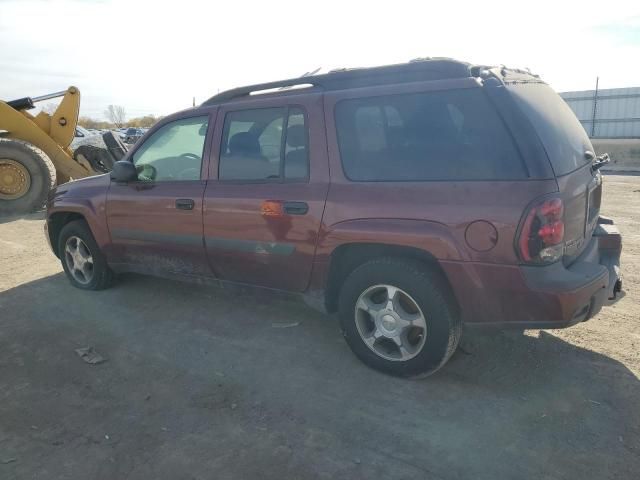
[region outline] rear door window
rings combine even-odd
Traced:
[[[521,157],[503,122],[481,90],[476,88],[424,93],[417,93],[343,100],[337,104],[335,112],[339,147],[345,173],[348,178],[355,181],[414,181],[437,180],[493,180],[526,178],[526,174]]]
[[[230,112],[226,113],[220,155],[219,180],[250,181],[263,181],[306,180],[309,174],[308,159],[308,137],[304,113],[300,108],[295,107],[285,108],[265,108]]]

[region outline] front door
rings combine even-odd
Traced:
[[[205,147],[209,124],[209,112],[206,114],[169,121],[160,126],[138,146],[129,158],[135,165],[138,172],[138,180],[125,184],[111,183],[107,200],[107,221],[112,240],[109,256],[112,263],[121,264],[125,269],[159,274],[172,273],[191,275],[209,275],[211,271],[206,260],[203,242],[202,215],[202,201],[206,183],[202,172],[207,170],[208,151]]]
[[[328,189],[328,165],[322,115],[321,94],[297,98],[293,96],[277,99],[265,99],[234,103],[220,108],[213,145],[210,178],[204,196],[204,235],[208,258],[217,276],[225,280],[293,291],[305,291],[309,280]]]

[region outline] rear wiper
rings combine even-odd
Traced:
[[[595,158],[597,160],[592,164],[591,168],[593,172],[597,171],[598,170],[603,166],[609,163],[610,161],[610,157],[608,153],[605,153]]]

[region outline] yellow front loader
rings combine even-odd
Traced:
[[[78,119],[80,103],[80,91],[75,87],[70,87],[66,90],[38,97],[28,97],[6,102],[0,100],[0,213],[26,213],[40,208],[45,204],[49,191],[58,184],[103,172],[81,155],[75,157],[69,146],[74,138]],[[59,97],[63,97],[56,111],[52,115],[41,111],[35,116],[26,111],[34,107],[34,103]]]

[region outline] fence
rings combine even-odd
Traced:
[[[640,87],[624,88],[593,90],[585,91],[565,92],[560,94],[574,112],[591,138],[640,138]]]

